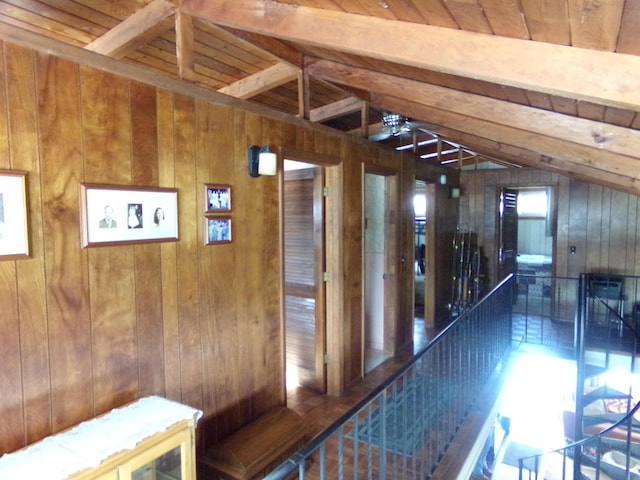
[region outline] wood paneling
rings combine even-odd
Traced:
[[[7,367],[0,374],[0,453],[14,449],[141,396],[156,394],[205,410],[197,437],[202,445],[212,444],[272,407],[285,401],[280,303],[279,177],[250,178],[246,169],[247,146],[254,144],[305,150],[335,159],[336,166],[327,167],[329,183],[338,190],[328,204],[332,217],[329,239],[337,273],[330,315],[339,334],[331,340],[336,363],[329,371],[333,393],[361,377],[362,162],[366,160],[411,176],[400,155],[295,119],[288,122],[241,102],[207,94],[195,88],[132,80],[109,68],[97,68],[6,42],[0,42],[0,168],[28,170],[32,256],[26,260],[0,261],[1,340],[0,359]],[[80,248],[79,186],[81,182],[172,187],[178,188],[179,240],[174,242]],[[232,184],[233,243],[205,247],[203,183]],[[412,258],[412,242],[404,242],[394,258]],[[402,176],[401,182],[408,186],[413,178]],[[403,305],[397,310],[410,312],[410,305]]]
[[[550,174],[531,169],[464,172],[461,174],[463,195],[460,222],[471,230],[479,232],[479,244],[484,247],[488,262],[488,279],[491,286],[496,284],[495,264],[492,260],[496,254],[495,234],[496,230],[496,216],[495,193],[500,186],[552,185],[556,187],[557,213],[555,261],[555,275],[575,277],[584,272],[606,272],[629,275],[637,275],[636,259],[640,256],[640,243],[637,238],[637,228],[638,196],[587,183],[556,174]],[[568,254],[571,246],[576,246],[576,254]],[[468,196],[474,201],[464,201]]]

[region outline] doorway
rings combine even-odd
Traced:
[[[554,187],[542,185],[536,186],[526,186],[510,187],[502,190],[516,194],[513,207],[515,220],[515,233],[503,229],[502,234],[506,239],[511,238],[510,243],[515,250],[514,263],[514,273],[527,276],[518,278],[518,294],[526,294],[528,298],[552,299],[553,282],[551,278],[554,274],[554,253],[556,226],[556,208],[554,198]]]
[[[396,352],[397,291],[395,285],[397,278],[396,265],[389,253],[397,249],[397,222],[393,221],[394,204],[397,197],[397,179],[395,173],[371,169],[366,169],[364,175],[363,212],[364,249],[363,268],[364,307],[363,330],[363,371],[365,375]]]
[[[326,344],[325,285],[324,280],[325,264],[324,167],[285,159],[283,180],[283,214],[284,298],[283,302],[284,320],[286,385],[289,390],[299,385],[321,393],[326,393],[326,375],[325,360]]]
[[[414,316],[425,319],[426,289],[427,247],[427,191],[426,182],[422,180],[416,180],[415,184],[413,206],[414,204],[414,249],[415,253],[414,268]]]

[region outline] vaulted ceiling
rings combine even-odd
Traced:
[[[8,24],[240,98],[414,152],[422,160],[456,167],[476,167],[487,160],[507,166],[528,166],[565,173],[577,178],[633,193],[640,194],[640,0],[132,0],[0,0],[0,26]],[[396,135],[380,134],[381,113],[395,111],[408,119],[408,132]]]

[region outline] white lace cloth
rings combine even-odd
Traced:
[[[6,454],[0,458],[0,479],[9,480],[46,479],[50,480],[65,479],[78,472],[99,466],[103,460],[116,453],[133,448],[144,439],[166,430],[173,425],[181,421],[192,419],[196,422],[201,418],[202,412],[191,407],[156,396],[149,396],[121,408],[115,409],[102,416],[86,421],[66,431],[51,436],[15,452]]]

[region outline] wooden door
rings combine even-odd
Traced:
[[[325,292],[324,275],[325,267],[324,228],[324,169],[319,166],[284,172],[284,267],[285,271],[284,292],[285,342],[287,382],[295,381],[299,384],[323,393],[326,391],[326,378],[324,357],[326,349],[325,328]]]
[[[516,189],[502,188],[500,192],[499,204],[499,232],[498,255],[498,278],[496,283],[500,281],[510,273],[516,274],[517,270],[518,221],[517,200],[518,191]]]

